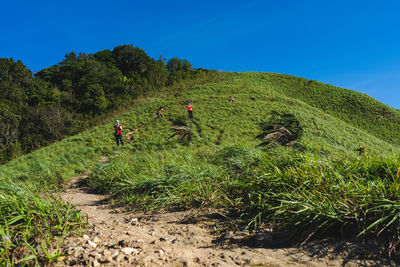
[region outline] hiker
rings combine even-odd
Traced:
[[[232,94],[229,98],[229,102],[233,102],[232,103],[236,101],[232,96]]]
[[[194,120],[193,119],[193,108],[190,102],[187,107],[190,121]]]
[[[114,127],[115,132],[115,136],[117,144],[118,147],[119,145],[119,140],[121,143],[123,147],[124,145],[122,137],[122,125],[118,123],[120,122],[117,120],[116,119],[116,123]]]
[[[159,118],[163,117],[163,110],[164,112],[163,107],[160,107],[157,111],[156,113],[157,117],[155,118]]]

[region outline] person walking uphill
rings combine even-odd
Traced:
[[[163,116],[163,111],[164,113],[163,107],[161,107],[157,110],[156,114],[156,118],[162,118]]]
[[[187,107],[190,121],[194,120],[193,119],[193,108],[190,102]]]
[[[122,137],[122,125],[118,123],[120,122],[117,120],[116,119],[116,124],[114,126],[116,142],[117,142],[117,146],[119,146],[119,141],[120,141],[122,146],[124,146],[123,140]]]

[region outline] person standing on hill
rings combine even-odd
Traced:
[[[189,120],[192,121],[193,119],[193,107],[190,102],[187,107],[189,116]]]
[[[123,140],[122,137],[122,125],[118,123],[120,122],[117,120],[116,119],[116,124],[114,126],[116,142],[117,142],[117,146],[119,146],[119,141],[120,141],[122,146],[124,146]]]
[[[160,107],[157,111],[156,115],[157,117],[155,118],[159,118],[163,117],[163,111],[164,113],[163,107]]]
[[[229,102],[233,102],[232,103],[236,101],[232,96],[232,94],[229,98]]]

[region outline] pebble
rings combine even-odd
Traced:
[[[85,234],[85,235],[82,236],[84,240],[87,240],[85,241],[89,240],[89,236]]]
[[[109,256],[102,256],[99,260],[100,263],[109,263],[113,261],[113,257]]]
[[[96,260],[95,259],[92,263],[92,266],[95,267],[100,267],[100,263]]]
[[[74,251],[79,252],[79,251],[83,251],[85,249],[82,247],[76,247],[75,246]]]
[[[101,242],[100,238],[96,236],[95,238],[94,236],[93,242],[96,243],[100,243]]]
[[[123,239],[119,241],[117,245],[117,246],[126,247],[128,245],[126,240]]]
[[[89,240],[87,242],[90,247],[96,248],[97,246],[97,244]]]
[[[132,232],[126,232],[126,235],[130,236],[134,236],[134,233]]]
[[[96,259],[100,258],[102,255],[96,251],[93,251],[89,253],[89,256],[91,256],[95,258]]]
[[[118,251],[114,251],[111,255],[113,258],[117,256],[119,253]]]
[[[127,255],[135,254],[135,255],[139,254],[139,251],[137,249],[128,247],[126,247],[120,250]]]
[[[117,262],[120,262],[124,260],[125,256],[121,254],[120,254],[116,256],[115,259]]]
[[[156,250],[155,253],[158,253],[162,256],[164,253],[164,251],[160,249],[161,250]]]
[[[149,266],[155,265],[150,263],[154,263],[155,261],[156,260],[152,257],[150,256],[146,256],[138,260],[138,264],[140,265]],[[152,265],[149,265],[150,264]]]
[[[137,218],[133,218],[130,223],[132,224],[130,225],[137,225],[139,222]]]

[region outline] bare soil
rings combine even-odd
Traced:
[[[63,200],[72,202],[79,209],[87,214],[90,227],[82,236],[70,237],[66,239],[61,249],[68,255],[57,266],[396,266],[391,262],[371,257],[371,253],[367,256],[357,245],[355,250],[354,245],[342,243],[342,249],[322,242],[312,243],[302,248],[295,247],[273,248],[256,248],[247,241],[264,244],[268,238],[268,233],[253,234],[242,232],[213,235],[212,230],[218,222],[213,210],[193,210],[181,212],[164,212],[149,214],[126,212],[111,205],[108,196],[93,193],[80,182],[84,177],[76,177],[60,196]]]

